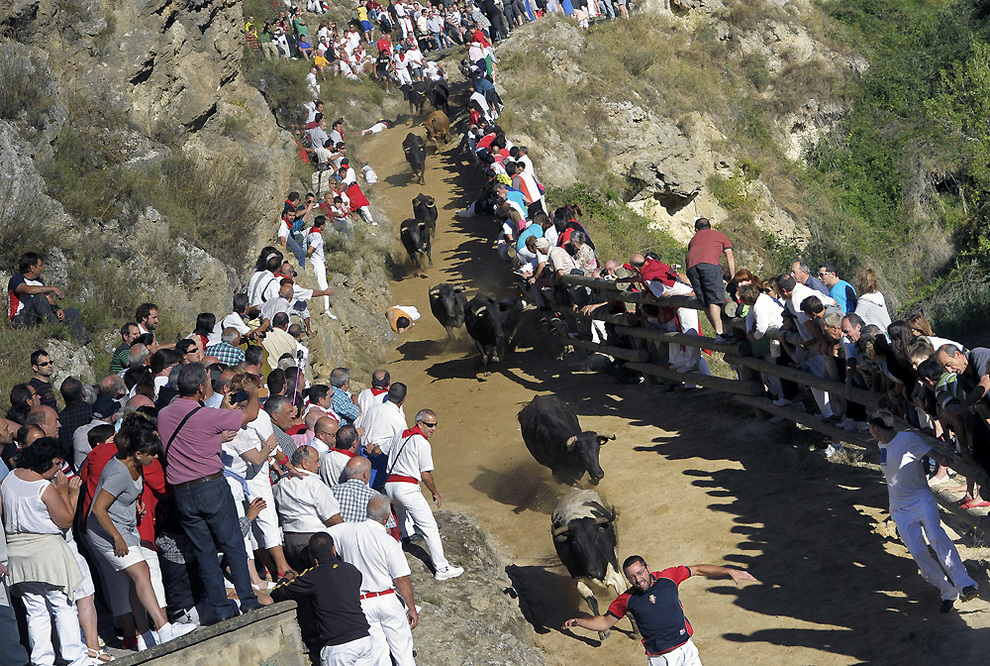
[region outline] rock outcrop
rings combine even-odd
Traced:
[[[0,41],[0,86],[22,86],[0,96],[0,196],[6,226],[4,264],[10,264],[23,249],[36,248],[46,255],[46,278],[67,288],[75,300],[103,305],[123,322],[138,301],[153,300],[177,327],[193,323],[197,312],[209,311],[221,316],[229,312],[232,294],[244,287],[260,247],[274,243],[282,203],[289,189],[305,190],[292,182],[296,158],[294,138],[279,126],[263,96],[242,76],[243,16],[240,0],[79,0],[69,3],[52,0],[14,0],[0,4],[0,25],[9,37]],[[79,219],[59,202],[62,194],[46,182],[61,135],[69,141],[82,131],[99,136],[100,145],[110,147],[118,171],[148,171],[178,157],[221,184],[225,177],[235,178],[243,199],[227,233],[239,236],[234,253],[218,251],[174,223],[139,191],[128,195],[126,184],[93,219]],[[352,252],[351,275],[331,275],[340,322],[321,322],[313,361],[323,374],[349,358],[360,357],[362,369],[378,363],[390,334],[380,319],[389,299],[383,247],[375,244],[370,252]],[[56,237],[28,223],[40,214],[60,233]],[[128,285],[128,297],[113,300],[108,283]],[[113,331],[93,331],[99,342],[115,344]],[[104,168],[96,158],[85,168]],[[315,286],[311,273],[302,280]]]

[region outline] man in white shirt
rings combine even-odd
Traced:
[[[290,459],[300,476],[289,475],[273,486],[273,493],[282,527],[284,552],[287,562],[295,571],[302,571],[310,566],[308,543],[314,533],[324,531],[326,527],[342,522],[339,505],[328,487],[320,481],[319,472],[320,459],[316,450],[309,446],[301,446],[294,451]]]
[[[327,279],[327,269],[325,261],[325,245],[322,233],[326,223],[326,216],[320,215],[314,219],[313,226],[307,233],[307,256],[310,260],[317,282],[321,290],[329,290],[329,285]],[[330,296],[324,296],[325,314],[332,319],[338,319],[330,310]]]
[[[320,475],[324,482],[331,488],[343,482],[343,471],[348,462],[360,454],[360,445],[357,430],[353,425],[344,425],[334,429],[334,434],[332,444],[328,435],[321,437],[326,443],[331,444],[330,449],[321,461],[320,470]],[[333,429],[327,418],[325,422],[322,418],[317,424],[317,432],[324,432],[328,429]]]
[[[387,399],[386,395],[391,382],[389,372],[385,370],[379,369],[374,372],[371,379],[371,386],[358,394],[358,404],[361,410],[362,415],[366,414],[368,410],[374,404],[379,404],[383,402]]]
[[[386,446],[396,435],[407,429],[406,419],[402,406],[406,398],[407,386],[399,381],[389,387],[386,402],[371,405],[367,412],[362,412],[360,421],[365,430],[362,443],[371,455],[378,455],[381,449]]]
[[[377,645],[386,644],[396,666],[414,666],[412,631],[419,624],[410,577],[410,569],[399,543],[386,532],[385,523],[390,515],[389,499],[377,493],[367,504],[367,520],[360,522],[345,522],[332,526],[328,530],[342,559],[357,568],[362,573],[361,594],[362,608],[369,623],[371,636]]]
[[[409,536],[406,526],[407,517],[411,520],[415,528],[423,534],[432,557],[435,569],[435,578],[440,581],[457,577],[463,573],[463,568],[451,565],[445,557],[437,522],[419,487],[421,482],[429,489],[438,508],[442,508],[442,498],[437,488],[432,474],[434,467],[429,439],[434,435],[438,424],[435,412],[425,408],[416,414],[414,427],[397,434],[382,448],[382,452],[388,454],[388,479],[385,486],[385,491],[394,506],[398,523],[405,538]]]
[[[938,508],[928,484],[920,459],[927,455],[941,459],[915,432],[895,430],[893,414],[882,408],[868,417],[869,432],[880,444],[881,466],[887,481],[890,513],[896,524],[898,533],[919,567],[923,578],[939,590],[942,600],[941,613],[952,612],[955,599],[968,601],[978,596],[978,584],[969,575],[954,545],[941,526]],[[929,544],[936,554],[937,560],[929,553]],[[921,530],[928,539],[927,544]]]

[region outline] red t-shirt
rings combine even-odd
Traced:
[[[665,286],[670,287],[674,284],[677,278],[676,273],[672,267],[662,262],[648,258],[640,270],[640,277],[644,287],[648,289],[648,282],[655,280],[659,280]]]
[[[713,229],[703,229],[696,232],[689,243],[686,261],[689,268],[699,264],[706,264],[719,265],[724,249],[732,249],[732,245],[727,236],[721,232]]]

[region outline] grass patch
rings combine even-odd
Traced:
[[[684,247],[663,231],[649,229],[649,221],[626,206],[615,191],[603,190],[583,185],[574,185],[567,188],[548,188],[547,201],[551,209],[567,204],[577,203],[584,213],[580,220],[586,227],[594,240],[597,254],[603,262],[609,259],[623,260],[634,253],[651,251],[670,261],[680,263],[685,251]]]

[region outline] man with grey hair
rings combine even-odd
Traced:
[[[241,333],[236,328],[230,327],[223,329],[219,341],[206,347],[206,354],[217,358],[220,363],[229,367],[236,366],[245,361],[245,352],[238,347],[242,338]]]
[[[150,356],[150,351],[146,344],[139,343],[135,343],[130,349],[128,356],[128,367],[121,371],[121,377],[127,368],[133,368],[143,366],[148,364],[148,360]]]
[[[342,559],[356,567],[362,573],[361,594],[362,608],[369,623],[371,636],[378,646],[386,645],[396,666],[414,666],[412,630],[419,624],[410,577],[411,571],[399,543],[386,532],[385,524],[391,512],[388,498],[375,492],[367,505],[367,519],[362,522],[344,522],[326,529],[332,538]]]
[[[438,509],[442,507],[442,498],[437,488],[433,475],[434,467],[430,442],[438,425],[436,413],[429,409],[423,409],[416,414],[414,427],[398,433],[381,447],[382,452],[388,455],[388,476],[385,486],[385,491],[395,507],[397,521],[404,537],[410,537],[407,519],[423,534],[431,554],[435,570],[435,578],[441,581],[454,578],[463,574],[463,568],[452,565],[445,557],[437,522],[418,485],[422,482],[431,493]]]
[[[805,261],[798,259],[792,263],[790,274],[797,282],[811,289],[831,298],[828,288],[811,272],[810,267]]]
[[[360,409],[358,405],[357,398],[349,393],[350,383],[349,368],[338,367],[331,371],[329,378],[329,382],[332,388],[331,408],[342,425],[351,424],[360,416]]]
[[[288,397],[281,395],[272,395],[265,401],[264,410],[270,417],[273,431],[281,449],[287,456],[291,456],[297,447],[296,443],[286,431],[290,429],[293,409],[292,401]]]
[[[309,538],[326,527],[343,522],[338,504],[330,489],[321,481],[318,473],[320,464],[319,455],[316,450],[308,446],[301,446],[292,453],[289,459],[296,471],[295,475],[287,476],[274,485],[273,494],[282,528],[284,551],[287,562],[296,571],[302,571],[309,567]]]
[[[279,311],[272,320],[272,328],[266,335],[261,344],[267,355],[267,366],[269,370],[277,369],[279,360],[283,354],[288,354],[294,358],[297,346],[295,339],[286,332],[289,322],[288,314]]]

